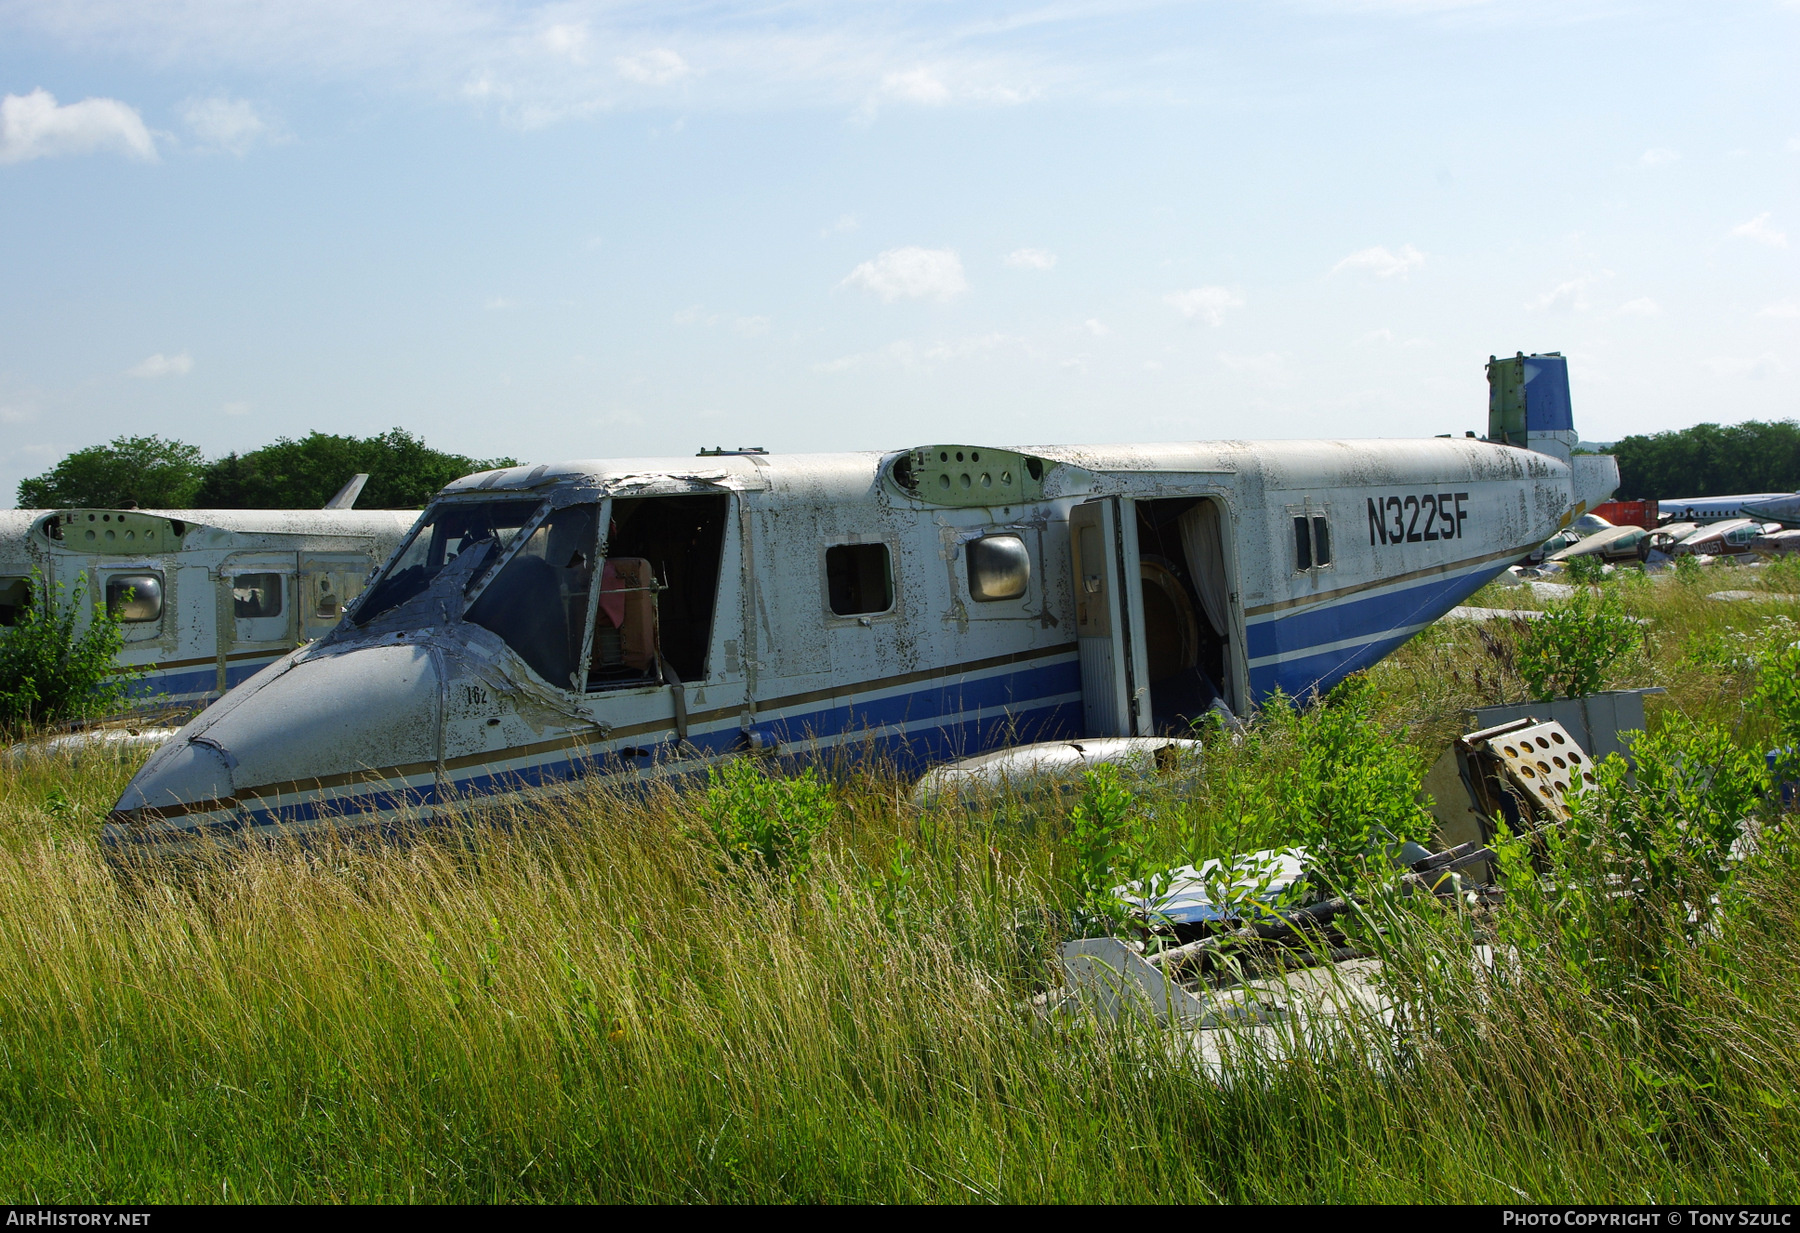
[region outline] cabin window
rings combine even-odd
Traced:
[[[155,573],[113,575],[106,582],[106,602],[109,613],[116,619],[124,623],[145,623],[159,620],[163,609],[162,579]]]
[[[986,536],[969,542],[966,546],[968,584],[972,598],[980,603],[1018,599],[1026,594],[1031,577],[1031,558],[1024,541],[1017,535],[1003,534]]]
[[[32,604],[32,592],[30,578],[16,577],[0,577],[0,627],[10,627],[18,624]]]
[[[1295,572],[1302,572],[1327,567],[1332,563],[1332,553],[1328,522],[1324,515],[1305,512],[1292,517],[1294,542]]]
[[[538,525],[466,612],[465,619],[498,634],[544,681],[561,688],[573,688],[587,621],[587,609],[597,546],[597,506],[588,503],[557,510]]]
[[[872,615],[887,612],[893,608],[894,596],[889,548],[884,542],[863,544],[841,544],[828,547],[826,553],[827,594],[831,611],[838,616]]]
[[[233,609],[235,618],[248,619],[279,617],[283,610],[283,577],[279,572],[236,575],[233,579]]]
[[[446,502],[430,509],[397,558],[365,595],[354,616],[359,626],[423,593],[445,569],[452,569],[464,590],[475,581],[485,567],[503,553],[543,504],[536,498]]]

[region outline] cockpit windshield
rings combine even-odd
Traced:
[[[450,566],[461,576],[465,587],[514,540],[522,527],[531,520],[543,503],[536,498],[444,503],[432,509],[399,556],[366,593],[353,618],[359,626],[423,593]]]

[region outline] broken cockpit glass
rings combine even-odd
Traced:
[[[446,503],[431,510],[395,561],[366,593],[353,618],[359,627],[425,591],[446,567],[456,563],[466,585],[478,576],[482,568],[504,551],[542,505],[536,498]]]
[[[563,689],[573,687],[584,638],[598,536],[597,507],[588,503],[556,510],[536,528],[465,613],[465,619],[497,634],[544,680]]]

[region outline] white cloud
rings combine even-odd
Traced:
[[[1787,235],[1771,224],[1770,220],[1773,215],[1769,212],[1765,212],[1752,219],[1733,228],[1730,235],[1747,239],[1773,247],[1784,248],[1788,245]]]
[[[586,51],[589,41],[589,32],[585,21],[554,24],[546,28],[540,37],[543,45],[552,55],[565,59],[577,65],[584,65],[587,61]]]
[[[820,235],[824,237],[836,234],[844,234],[856,231],[860,225],[858,215],[846,213],[842,215],[832,223],[821,230]]]
[[[1800,153],[1800,137],[1792,137],[1786,143],[1786,148],[1789,153]]]
[[[1163,301],[1189,319],[1200,319],[1214,327],[1222,325],[1226,310],[1244,306],[1245,302],[1241,295],[1224,286],[1205,286],[1184,291],[1171,293],[1163,297]]]
[[[518,300],[504,296],[490,298],[485,302],[484,308],[489,311],[514,311],[521,307]]]
[[[232,401],[224,404],[222,408],[226,415],[237,416],[248,414],[252,409],[252,404],[246,401]]]
[[[1583,276],[1565,281],[1524,305],[1530,311],[1548,311],[1567,308],[1577,311],[1584,311],[1590,307],[1585,291],[1595,281],[1591,277]]]
[[[1284,357],[1278,353],[1269,352],[1259,355],[1233,355],[1221,353],[1217,357],[1224,366],[1233,371],[1260,378],[1266,381],[1274,381],[1284,376],[1285,364]]]
[[[140,161],[157,162],[156,145],[137,110],[115,99],[91,98],[59,107],[53,95],[39,88],[26,95],[7,95],[0,102],[0,163],[16,163],[38,158],[112,151]]]
[[[738,317],[732,321],[730,327],[734,332],[745,337],[755,337],[766,333],[770,327],[770,320],[763,316]]]
[[[1772,303],[1766,306],[1759,312],[1758,316],[1782,319],[1800,318],[1800,304],[1792,300],[1785,300]]]
[[[635,83],[659,86],[670,84],[691,74],[692,70],[683,57],[671,49],[655,48],[630,56],[615,58],[614,65],[620,76]]]
[[[1756,380],[1760,380],[1786,371],[1786,366],[1778,357],[1770,352],[1757,357],[1717,357],[1702,361],[1703,366],[1715,375],[1722,377],[1741,377]]]
[[[251,102],[220,96],[185,100],[180,109],[183,123],[196,140],[203,145],[241,156],[258,143],[271,138],[270,126],[258,115]]]
[[[959,255],[952,249],[935,250],[913,246],[889,250],[855,267],[840,285],[861,286],[888,302],[903,298],[927,298],[946,301],[966,291],[967,285]]]
[[[902,101],[931,106],[942,105],[949,102],[952,96],[949,88],[938,76],[928,69],[918,68],[902,72],[887,73],[882,80],[882,91],[885,95]]]
[[[127,370],[127,374],[134,377],[152,379],[167,376],[184,376],[191,371],[193,364],[191,356],[186,351],[170,356],[159,353],[151,355],[138,364]]]
[[[33,422],[37,419],[38,413],[36,408],[31,407],[0,404],[0,423],[15,424],[23,424]]]
[[[1660,314],[1660,308],[1651,297],[1640,297],[1620,305],[1615,311],[1615,315],[1644,316],[1655,316]]]
[[[1645,150],[1639,158],[1638,163],[1640,167],[1651,169],[1669,164],[1678,160],[1680,156],[1678,152],[1672,149],[1664,147],[1654,147]]]
[[[1093,336],[1100,337],[1112,334],[1112,330],[1097,319],[1089,319],[1082,324],[1084,329]]]
[[[1421,267],[1427,259],[1425,254],[1412,245],[1402,245],[1398,255],[1384,246],[1375,246],[1352,253],[1336,264],[1331,271],[1333,275],[1346,271],[1367,271],[1382,279],[1407,276],[1411,270]]]
[[[1058,260],[1055,254],[1043,249],[1021,248],[1009,254],[1003,259],[1006,264],[1014,268],[1048,270],[1054,268]]]

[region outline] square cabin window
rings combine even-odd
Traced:
[[[883,613],[893,608],[893,587],[889,549],[885,543],[833,545],[826,549],[827,594],[831,611],[838,616],[852,616]]]
[[[280,616],[283,610],[282,575],[278,573],[237,574],[232,580],[234,617],[242,619],[253,619]]]

